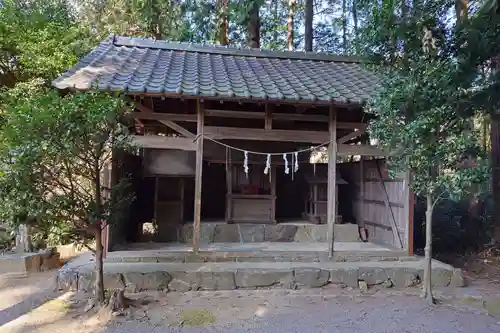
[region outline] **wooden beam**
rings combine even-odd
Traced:
[[[151,111],[151,109],[141,104],[137,105],[141,105],[140,109],[136,107],[139,111],[144,110],[143,112],[134,112],[130,115],[135,119],[154,120],[166,120],[175,121],[196,122],[197,118],[195,114],[184,114],[156,112]],[[207,109],[205,112],[205,117],[224,118],[253,119],[265,119],[265,113],[263,112],[240,111],[228,110],[219,110]],[[272,113],[272,120],[304,121],[305,122],[317,122],[328,123],[328,116],[303,114],[281,113]],[[353,130],[366,127],[366,124],[354,122],[337,122],[337,128],[342,129],[353,129]],[[145,111],[147,110],[152,112]]]
[[[195,138],[196,136],[192,133],[183,127],[179,125],[172,121],[168,120],[160,120],[159,122],[172,129],[185,137],[190,138]]]
[[[153,112],[149,113],[145,112],[134,112],[130,114],[132,115],[131,116],[136,119],[151,120],[158,120],[175,121],[196,122],[196,115],[192,114],[179,114],[165,113]]]
[[[207,109],[205,115],[208,117],[235,118],[248,119],[265,119],[266,115],[264,112],[239,111],[235,110],[227,110]],[[322,115],[301,114],[295,113],[278,113],[274,112],[271,119],[276,120],[301,121],[308,122],[315,122],[328,123],[328,116]],[[366,129],[366,124],[362,123],[350,122],[337,122],[337,128],[346,129],[357,129],[365,127]]]
[[[337,155],[336,128],[337,130],[336,121],[336,113],[332,105],[329,111],[330,116],[329,127],[329,132],[330,142],[328,146],[328,172],[327,205],[327,228],[328,250],[329,248],[328,256],[331,260],[333,258],[334,250],[334,225],[336,218],[336,163]]]
[[[171,137],[167,137],[156,135],[143,135],[145,136],[134,135],[132,138],[132,144],[139,147],[153,149],[176,149],[188,151],[196,151],[196,144],[192,141],[194,140],[189,138]]]
[[[203,149],[204,119],[204,115],[203,104],[197,99],[197,134],[198,136],[196,142],[196,161],[195,182],[194,205],[194,214],[193,237],[193,250],[195,253],[199,252],[200,246],[201,213],[202,178],[203,158]]]
[[[360,124],[360,128],[338,139],[337,138],[337,143],[340,144],[342,144],[351,140],[359,136],[360,136],[366,132],[366,127],[368,127],[364,124]]]
[[[338,144],[338,155],[341,156],[355,155],[364,156],[388,156],[388,153],[376,147],[367,145],[354,145],[342,144]]]
[[[222,127],[206,126],[204,130],[205,135],[213,139],[230,139],[245,140],[268,141],[295,142],[302,142],[318,144],[328,142],[330,137],[328,132],[291,130],[270,130],[250,128]]]

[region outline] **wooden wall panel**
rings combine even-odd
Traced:
[[[408,229],[409,219],[409,209],[410,201],[408,187],[408,178],[403,174],[399,175],[393,179],[388,178],[384,173],[385,163],[383,160],[379,160],[379,164],[382,170],[383,183],[385,187],[385,191],[380,181],[380,174],[375,160],[364,160],[364,192],[361,196],[360,189],[360,163],[353,163],[348,167],[343,168],[344,172],[349,173],[348,177],[352,185],[356,187],[356,198],[353,204],[354,215],[359,225],[365,227],[368,232],[369,241],[386,245],[400,249],[398,238],[394,236],[391,212],[387,209],[386,204],[384,199],[387,191],[388,200],[395,222],[397,231],[402,244],[402,249],[408,249],[409,244],[408,240],[410,233]],[[364,207],[361,209],[360,197],[364,198]]]

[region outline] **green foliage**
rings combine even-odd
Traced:
[[[84,28],[76,23],[70,9],[65,1],[59,0],[19,1],[7,0],[2,2],[0,10],[0,90],[4,87],[13,87],[18,81],[26,81],[36,77],[45,79],[49,81],[74,64],[80,55],[87,52],[90,48],[88,37]]]
[[[436,201],[443,194],[454,196],[461,196],[471,189],[471,185],[483,182],[487,177],[489,169],[487,155],[481,149],[474,129],[469,118],[462,117],[459,112],[463,100],[467,97],[466,92],[474,82],[465,83],[457,76],[456,55],[457,48],[453,46],[461,42],[453,35],[457,28],[448,26],[445,14],[451,7],[452,3],[448,1],[439,1],[421,8],[412,8],[408,15],[400,18],[394,14],[394,7],[386,6],[374,7],[370,32],[364,39],[372,41],[369,46],[373,59],[386,65],[381,73],[382,78],[380,94],[371,102],[370,107],[377,117],[371,126],[371,132],[384,148],[394,153],[390,160],[392,167],[396,170],[409,169],[412,173],[412,188],[418,194],[433,194]],[[424,38],[425,28],[432,32],[429,38]],[[481,111],[475,107],[475,112]]]
[[[5,124],[0,135],[1,145],[2,177],[0,183],[0,191],[4,200],[0,213],[2,220],[14,224],[24,223],[29,219],[34,219],[38,228],[49,230],[59,223],[70,225],[73,238],[82,237],[89,228],[102,221],[112,224],[121,218],[120,214],[132,198],[126,196],[127,180],[123,179],[117,184],[110,187],[104,183],[103,174],[106,170],[114,149],[126,149],[130,146],[126,128],[119,122],[126,109],[123,99],[105,93],[93,92],[69,94],[62,97],[55,91],[45,88],[41,85],[34,86],[35,82],[19,84],[8,92]],[[67,238],[69,230],[62,229],[60,237]],[[105,194],[110,194],[110,200],[102,200]]]

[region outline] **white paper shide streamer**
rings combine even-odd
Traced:
[[[244,171],[248,179],[248,170],[249,172],[248,163],[248,152],[246,151],[244,151]]]
[[[287,155],[285,152],[283,155],[283,159],[285,164],[284,165],[285,170],[285,174],[289,174],[290,170],[288,164]]]
[[[266,166],[264,170],[264,174],[269,174],[269,172],[271,165],[271,156],[269,153],[267,156],[266,162]]]

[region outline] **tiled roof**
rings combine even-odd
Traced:
[[[199,45],[186,43],[175,43],[148,39],[124,37],[109,37],[72,68],[54,81],[53,85],[60,89],[86,90],[94,86],[104,90],[116,90],[136,94],[146,93],[170,95],[198,96],[202,97],[282,100],[320,102],[361,103],[367,100],[377,87],[378,81],[377,77],[366,70],[359,61],[349,58],[309,52],[277,52],[254,49]]]

